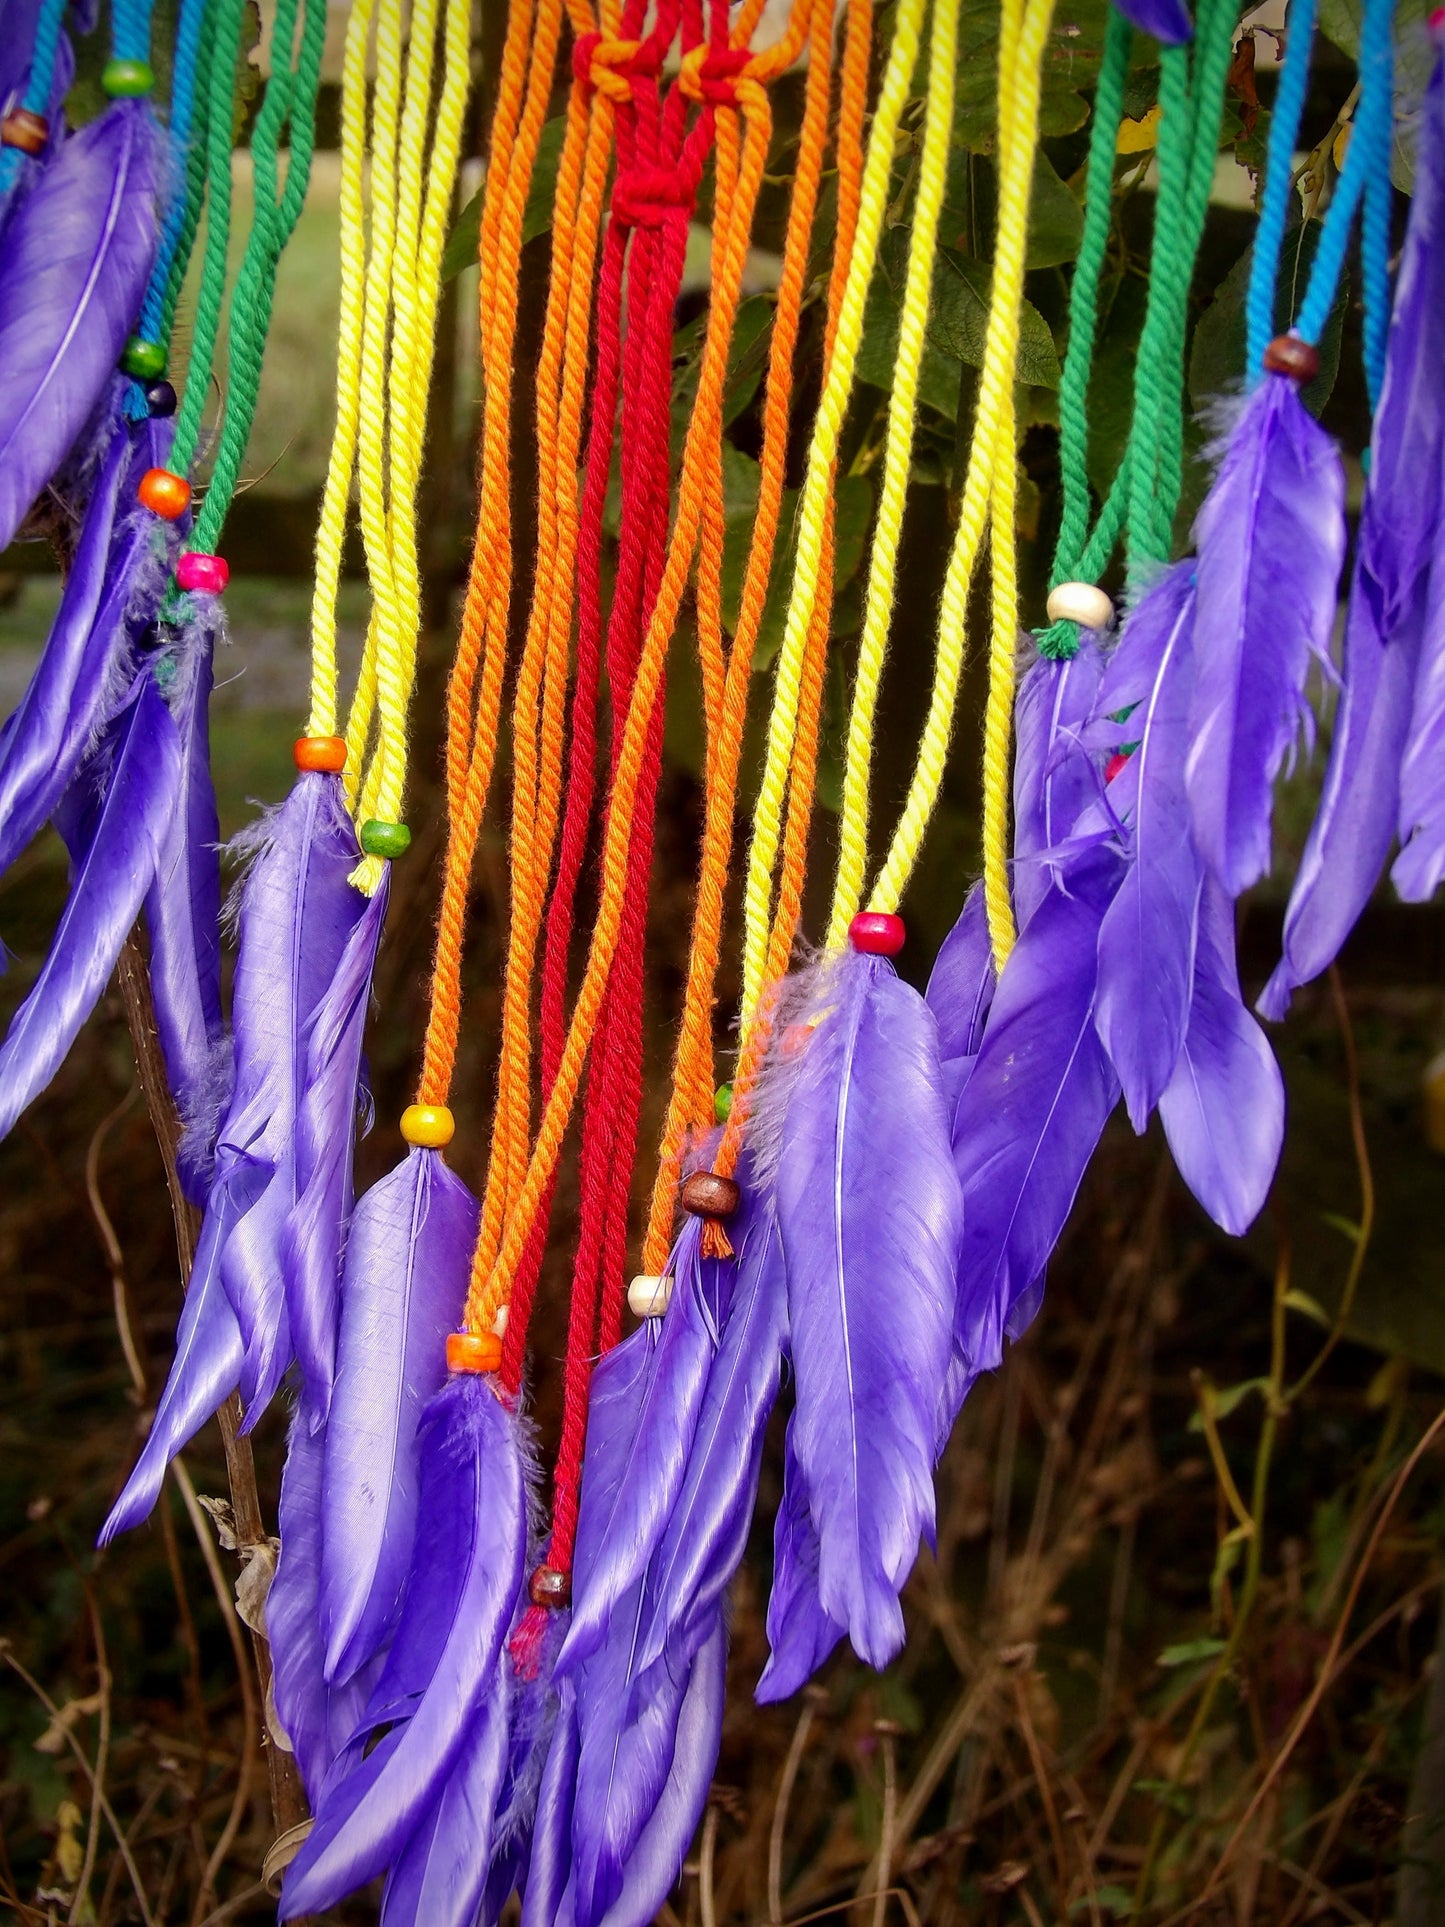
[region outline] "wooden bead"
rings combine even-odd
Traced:
[[[298,771],[338,773],[344,769],[346,760],[346,746],[343,738],[331,736],[307,736],[297,740],[293,749],[293,758]]]
[[[407,1143],[425,1148],[441,1149],[450,1143],[454,1135],[454,1121],[452,1113],[446,1106],[413,1104],[403,1112],[400,1122],[401,1134]]]
[[[186,513],[191,501],[191,488],[185,479],[167,470],[157,467],[146,471],[138,487],[138,498],[141,504],[163,519],[174,521]]]
[[[1300,386],[1308,385],[1319,374],[1320,360],[1317,348],[1293,334],[1283,334],[1273,339],[1266,348],[1263,360],[1266,371],[1288,376]]]
[[[1050,592],[1046,604],[1046,612],[1050,623],[1068,620],[1076,623],[1082,628],[1098,631],[1106,628],[1114,617],[1114,603],[1106,592],[1096,586],[1080,582],[1068,582],[1059,585]]]
[[[153,381],[164,375],[167,364],[166,351],[163,345],[139,335],[133,335],[128,338],[121,355],[119,365],[122,371],[140,381]]]
[[[903,920],[894,914],[882,912],[859,912],[851,921],[849,928],[849,939],[855,951],[865,954],[892,957],[902,950],[906,934]]]
[[[662,1316],[668,1308],[673,1286],[672,1274],[656,1276],[643,1274],[633,1277],[628,1288],[628,1307],[635,1316],[641,1318]]]
[[[719,1219],[728,1219],[737,1211],[741,1197],[740,1189],[735,1181],[713,1172],[698,1171],[692,1174],[684,1183],[681,1193],[681,1205],[690,1215]]]
[[[49,137],[49,126],[46,117],[19,106],[5,116],[0,123],[0,145],[16,149],[32,157],[40,155],[46,147]]]
[[[170,380],[162,379],[147,386],[145,396],[148,414],[151,418],[164,419],[174,415],[178,404],[177,392]]]
[[[176,568],[176,583],[183,592],[218,595],[224,592],[229,580],[229,567],[221,556],[190,550],[179,558]]]
[[[106,63],[101,76],[102,89],[110,98],[140,98],[149,95],[154,90],[155,76],[149,64],[142,60],[114,58]]]
[[[548,1565],[539,1565],[529,1579],[529,1596],[533,1604],[539,1607],[557,1609],[567,1606],[571,1599],[571,1581],[568,1575]]]
[[[411,834],[406,825],[368,818],[361,826],[358,839],[364,854],[391,859],[404,855],[411,842]]]
[[[453,1373],[487,1374],[497,1371],[502,1363],[502,1341],[493,1333],[454,1332],[449,1334],[446,1341],[446,1368]]]

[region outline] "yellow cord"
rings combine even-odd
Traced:
[[[1038,137],[1042,61],[1052,20],[1053,0],[1003,0],[1000,47],[999,207],[992,290],[973,441],[957,528],[941,601],[934,686],[910,791],[869,907],[896,910],[918,856],[941,785],[964,660],[968,593],[985,528],[992,520],[993,570],[992,625],[984,750],[984,883],[995,963],[1001,968],[1015,940],[1007,869],[1009,760],[1017,637],[1014,538],[1017,466],[1013,392],[1017,355],[1033,163]]]
[[[848,733],[840,826],[840,846],[827,944],[831,948],[844,942],[851,919],[860,907],[866,867],[871,763],[875,717],[895,598],[897,559],[912,459],[918,389],[924,351],[938,230],[946,187],[953,122],[959,0],[935,0],[930,38],[929,71],[922,144],[886,436],[884,469],[869,565],[865,611]]]
[[[891,170],[900,118],[908,100],[927,0],[898,0],[892,44],[872,123],[862,185],[855,238],[839,314],[834,350],[815,421],[798,515],[796,564],[782,644],[778,655],[764,772],[755,812],[745,894],[743,1009],[745,1026],[754,1020],[764,987],[775,865],[782,832],[782,814],[807,641],[818,592],[826,502],[840,432],[852,390],[866,299],[889,201]]]
[[[440,263],[451,208],[470,76],[468,14],[449,0],[444,10],[444,78],[432,112],[439,0],[415,0],[410,16],[403,99],[401,0],[361,0],[348,28],[343,74],[342,227],[342,306],[336,425],[318,536],[318,581],[313,616],[313,733],[334,733],[336,712],[336,595],[353,463],[355,467],[372,602],[367,637],[347,727],[347,800],[360,819],[400,820],[406,781],[407,718],[414,681],[421,611],[416,505],[440,288]],[[363,237],[364,129],[368,30],[374,3],[376,37],[371,150],[369,251]],[[379,884],[385,860],[365,856],[350,878],[368,896]]]

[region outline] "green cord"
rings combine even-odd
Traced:
[[[185,391],[177,417],[171,460],[174,472],[185,476],[194,460],[203,410],[206,402],[225,295],[230,228],[232,176],[233,95],[246,0],[220,0],[211,48],[206,93],[206,239]]]
[[[162,320],[160,339],[167,344],[171,341],[176,313],[196,238],[205,197],[207,170],[207,132],[209,125],[209,92],[211,68],[211,33],[203,30],[198,50],[194,106],[190,140],[185,159],[186,177],[183,214],[165,288],[161,312]],[[215,9],[207,7],[206,29],[211,25]]]
[[[266,338],[271,319],[278,261],[304,206],[314,147],[315,109],[326,30],[326,0],[305,0],[301,38],[294,71],[274,67],[252,136],[255,194],[253,225],[231,303],[228,385],[224,417],[214,468],[189,547],[206,553],[214,549],[234,494],[255,413]],[[294,39],[298,0],[279,0],[273,38],[277,61],[290,50]],[[277,197],[278,150],[289,125],[289,163],[285,187]]]

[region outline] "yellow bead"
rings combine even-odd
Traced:
[[[410,1144],[426,1148],[442,1148],[451,1142],[454,1134],[454,1122],[452,1113],[447,1107],[415,1104],[405,1110],[400,1121],[401,1135]]]

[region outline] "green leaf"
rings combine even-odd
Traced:
[[[1096,1909],[1101,1913],[1117,1915],[1131,1915],[1134,1911],[1134,1898],[1127,1890],[1111,1885],[1106,1885],[1078,1898],[1070,1904],[1069,1915],[1071,1919],[1090,1914]]]
[[[1436,58],[1426,23],[1435,0],[1399,0],[1395,10],[1394,87],[1395,126],[1391,170],[1392,181],[1402,192],[1413,192],[1416,147],[1422,97]],[[1361,0],[1320,0],[1317,23],[1322,34],[1355,61],[1359,56],[1362,14]]]
[[[1165,1668],[1174,1668],[1198,1663],[1216,1657],[1225,1650],[1225,1641],[1207,1637],[1168,1646],[1158,1656],[1156,1664]]]
[[[935,275],[928,338],[948,358],[976,367],[982,367],[986,338],[989,295],[989,271],[985,265],[948,249],[940,249]],[[1017,379],[1024,384],[1058,388],[1061,372],[1056,350],[1045,320],[1031,303],[1024,301],[1021,311]]]
[[[1292,1287],[1285,1293],[1283,1302],[1288,1309],[1296,1311],[1308,1317],[1321,1326],[1328,1327],[1332,1321],[1322,1305],[1312,1296],[1301,1289]]]
[[[1245,372],[1247,334],[1245,308],[1252,262],[1252,244],[1230,269],[1196,327],[1190,359],[1189,378],[1191,397],[1197,410],[1238,389]],[[1320,232],[1318,221],[1301,225],[1296,201],[1283,248],[1276,302],[1276,326],[1281,332],[1288,328],[1303,298]],[[1348,276],[1344,274],[1319,344],[1320,372],[1302,393],[1307,407],[1318,416],[1328,402],[1338,373],[1344,315],[1349,299]]]
[[[1323,1210],[1320,1215],[1322,1222],[1341,1232],[1353,1244],[1358,1245],[1361,1235],[1361,1228],[1358,1222],[1338,1213]]]
[[[1073,133],[1086,124],[1090,109],[1083,95],[1093,88],[1100,62],[1108,0],[1060,0],[1054,14],[1042,64],[1040,135],[1046,139]],[[997,0],[965,0],[960,21],[954,131],[954,143],[977,153],[990,153],[995,145],[999,15]]]
[[[1030,270],[1070,263],[1076,257],[1083,227],[1083,209],[1071,190],[1060,177],[1045,153],[1036,154],[1030,207],[1027,266]]]
[[[1167,1780],[1152,1778],[1142,1778],[1133,1782],[1133,1790],[1151,1796],[1160,1804],[1181,1816],[1191,1816],[1193,1812],[1193,1798],[1188,1790]]]
[[[1264,1378],[1255,1378],[1213,1392],[1210,1401],[1211,1415],[1217,1419],[1227,1418],[1247,1397],[1256,1392],[1262,1393],[1268,1390],[1269,1381]],[[1203,1432],[1203,1415],[1197,1410],[1191,1416],[1188,1429],[1193,1432]]]
[[[549,231],[558,170],[565,133],[565,118],[560,116],[546,122],[540,132],[537,153],[524,214],[521,235],[523,245]],[[447,238],[441,265],[442,282],[450,281],[477,261],[479,246],[480,224],[486,185],[482,186],[462,208]]]

